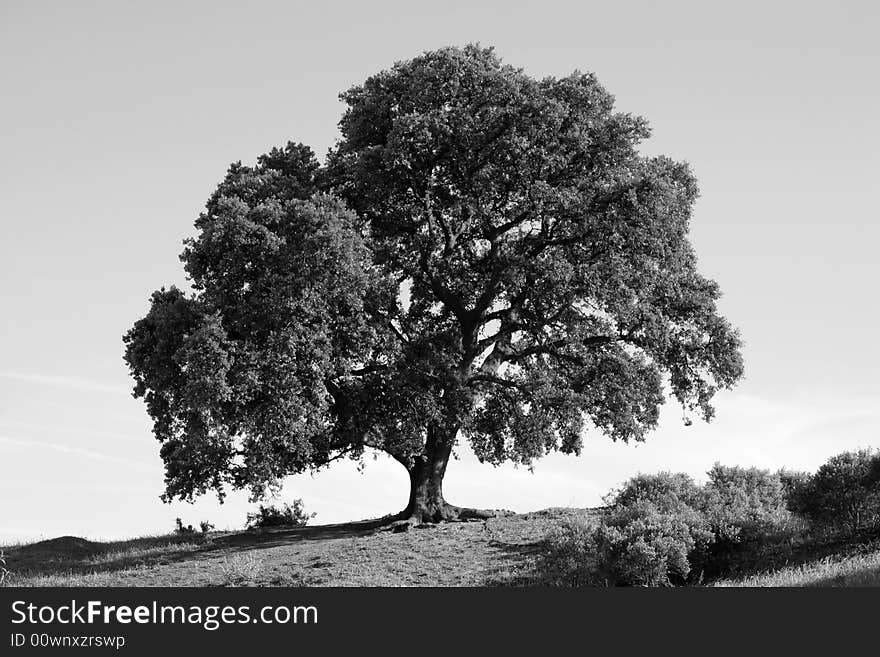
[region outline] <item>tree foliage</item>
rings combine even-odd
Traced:
[[[357,218],[340,200],[317,190],[312,181],[317,165],[310,149],[290,143],[284,151],[275,150],[252,168],[234,164],[196,222],[198,238],[188,241],[182,257],[195,292],[189,297],[176,288],[154,292],[149,313],[126,335],[126,358],[136,378],[135,395],[145,397],[166,466],[166,496],[189,499],[212,488],[222,495],[225,486],[252,488],[256,496],[288,474],[320,466],[341,450],[363,449],[361,443],[338,435],[342,427],[331,419],[342,416],[331,394],[333,383],[350,377],[355,363],[368,360],[388,339],[371,321],[371,308],[394,307],[396,289],[372,266],[370,251],[356,226]]]
[[[763,536],[774,528],[785,524],[788,519],[788,510],[785,485],[780,474],[753,467],[724,466],[716,462],[708,474],[708,481],[704,488],[701,509],[706,515],[717,538],[735,542]]]
[[[340,122],[341,138],[322,167],[307,147],[292,143],[260,157],[254,167],[233,164],[196,222],[197,234],[181,255],[194,290],[190,296],[175,288],[155,292],[149,313],[126,335],[126,358],[155,423],[167,469],[167,496],[185,497],[226,486],[251,488],[257,495],[287,475],[322,466],[345,453],[357,457],[366,446],[387,452],[407,467],[414,482],[442,504],[440,485],[451,449],[464,436],[483,462],[527,464],[553,450],[578,454],[585,431],[600,431],[615,440],[642,440],[655,425],[667,393],[709,421],[716,390],[732,386],[742,374],[739,335],[717,311],[718,285],[700,274],[687,234],[698,185],[686,164],[637,152],[649,132],[645,119],[614,111],[612,97],[590,73],[537,80],[502,62],[490,48],[469,46],[431,51],[375,75],[340,96],[348,106]]]
[[[863,530],[870,530],[880,528],[880,452],[872,449],[859,449],[838,454],[832,457],[811,476],[800,480],[792,490],[790,505],[793,510],[809,520],[815,530],[827,532],[840,532],[855,534]]]
[[[708,472],[708,482],[699,486],[686,473],[639,474],[608,495],[606,501],[608,505],[595,523],[566,522],[552,529],[545,542],[545,553],[540,562],[549,584],[576,585],[620,585],[661,586],[690,583],[789,562],[793,554],[793,542],[804,540],[803,524],[785,507],[804,480],[804,473],[781,472],[716,464]]]

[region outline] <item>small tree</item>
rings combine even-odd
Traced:
[[[778,474],[754,467],[724,466],[717,462],[708,473],[709,479],[703,490],[702,509],[718,538],[736,541],[753,537],[760,538],[766,531],[779,526],[787,520],[788,512],[783,483]]]
[[[795,501],[808,484],[812,475],[808,472],[795,470],[781,469],[777,474],[780,480],[789,510],[795,511],[796,502]]]
[[[799,491],[792,502],[795,511],[807,518],[815,528],[828,531],[842,530],[853,534],[865,529],[877,527],[880,522],[880,452],[870,449],[860,449],[839,454],[828,459]]]
[[[257,512],[247,514],[246,528],[263,528],[283,526],[305,527],[309,521],[317,515],[316,513],[306,513],[302,499],[295,499],[292,504],[285,503],[280,507],[273,505],[260,505]]]
[[[688,166],[665,157],[644,157],[636,147],[650,134],[645,119],[614,111],[612,97],[590,73],[538,80],[500,61],[491,48],[469,46],[431,51],[379,73],[341,95],[347,107],[340,123],[341,139],[322,167],[307,146],[292,143],[261,156],[253,168],[234,164],[209,201],[182,256],[193,287],[191,296],[175,288],[154,292],[149,313],[126,334],[126,359],[136,382],[135,395],[145,398],[166,467],[166,498],[189,499],[210,489],[249,488],[258,498],[288,475],[319,468],[341,457],[360,458],[367,447],[387,452],[410,473],[409,501],[400,517],[412,523],[487,514],[447,504],[441,484],[457,441],[466,437],[481,462],[529,464],[551,451],[579,454],[585,429],[603,433],[614,440],[642,440],[656,425],[667,391],[686,408],[710,420],[715,391],[732,386],[743,374],[738,333],[717,311],[718,285],[700,274],[687,233],[698,186]]]
[[[630,479],[618,490],[612,492],[605,501],[616,506],[628,506],[640,501],[648,501],[662,510],[675,512],[685,506],[697,509],[701,508],[704,492],[702,488],[697,486],[690,475],[683,473],[673,473],[665,471],[655,474],[647,474],[641,473]]]
[[[665,586],[676,583],[684,584],[691,572],[690,554],[696,550],[701,552],[714,538],[700,512],[684,504],[676,504],[674,508],[666,508],[647,499],[637,499],[628,503],[614,506],[596,528],[591,541],[597,554],[598,573],[602,574],[607,582],[619,585],[650,586]]]

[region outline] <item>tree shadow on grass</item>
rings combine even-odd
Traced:
[[[498,568],[486,576],[484,585],[491,587],[525,587],[550,586],[555,584],[552,574],[558,568],[551,562],[549,546],[546,540],[540,539],[527,543],[511,543],[495,540],[489,545],[499,551],[501,555]]]
[[[351,538],[373,534],[387,523],[387,518],[340,524],[296,527],[285,527],[237,532],[204,534],[174,534],[144,537],[121,541],[97,542],[74,536],[66,536],[33,543],[5,548],[7,567],[15,579],[57,575],[78,575],[116,572],[138,567],[146,567],[201,560],[205,557],[231,555],[252,550],[291,545],[304,541]]]
[[[720,558],[714,568],[708,570],[706,583],[718,581],[740,580],[797,567],[809,568],[812,564],[827,559],[842,560],[874,553],[880,550],[880,535],[875,530],[852,535],[804,535],[795,543],[769,541],[765,543],[756,542],[753,546],[742,546],[738,552],[734,551]],[[810,586],[837,586],[870,585],[845,583],[846,575],[832,577],[810,584]],[[874,586],[880,585],[880,577],[876,577]]]
[[[78,574],[113,571],[123,569],[146,562],[164,560],[185,552],[191,553],[199,548],[205,540],[202,535],[182,535],[171,534],[162,536],[151,536],[121,541],[97,542],[78,537],[66,536],[14,547],[7,550],[8,568],[16,578],[65,574]]]

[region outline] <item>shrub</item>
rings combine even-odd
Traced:
[[[790,519],[783,482],[778,474],[752,467],[723,466],[717,462],[708,473],[709,479],[702,491],[701,508],[717,538],[735,542],[759,538],[767,532],[784,526]]]
[[[246,554],[234,556],[230,558],[224,558],[219,565],[223,585],[230,586],[251,585],[262,573],[264,565],[261,559],[257,558],[253,553],[247,553]]]
[[[688,475],[664,472],[654,475],[640,474],[609,495],[610,509],[595,526],[582,521],[568,520],[554,527],[547,537],[547,552],[541,565],[544,583],[554,585],[580,586],[585,585],[612,586],[663,586],[686,582],[692,569],[688,557],[694,550],[704,550],[713,537],[701,512],[691,505],[698,502],[701,490]]]
[[[568,585],[623,585],[662,586],[685,583],[705,575],[713,576],[768,559],[784,559],[791,551],[792,532],[800,531],[787,506],[786,486],[794,486],[795,476],[786,477],[756,468],[726,467],[716,463],[705,486],[698,486],[687,474],[664,472],[652,475],[640,474],[606,497],[610,509],[595,527],[566,524],[555,528],[549,537],[544,573],[549,583]]]
[[[709,577],[734,573],[770,562],[784,561],[790,557],[794,540],[802,534],[802,522],[789,510],[786,486],[792,484],[794,478],[786,477],[785,482],[780,474],[756,468],[728,467],[716,463],[708,473],[709,479],[703,488],[700,508],[715,538],[705,550],[694,552],[691,556],[691,563]]]
[[[626,506],[639,501],[650,501],[661,509],[672,511],[680,510],[684,505],[693,508],[698,506],[702,494],[701,490],[689,475],[682,473],[661,472],[656,474],[639,474],[629,480],[619,489],[611,494],[606,500],[614,506]]]
[[[782,469],[776,473],[779,478],[782,485],[787,507],[790,512],[796,513],[800,497],[807,486],[812,476],[809,472]]]
[[[200,533],[205,534],[214,529],[214,525],[209,522],[204,520],[199,522],[199,530],[197,530],[191,525],[184,525],[180,518],[176,518],[175,521],[176,526],[174,532],[176,535],[185,536],[195,535]]]
[[[317,515],[314,513],[306,513],[302,499],[295,499],[292,504],[285,504],[281,507],[260,505],[257,512],[247,514],[246,528],[263,528],[281,526],[306,526],[309,520]]]
[[[600,571],[594,539],[595,527],[585,519],[567,518],[552,527],[545,540],[546,548],[539,569],[541,573],[541,584],[553,586],[585,586],[605,584]]]
[[[693,550],[704,548],[713,538],[701,513],[684,504],[674,510],[664,509],[648,499],[639,499],[614,507],[596,528],[592,540],[596,550],[597,578],[614,585],[661,586],[685,582],[692,570],[688,556]]]
[[[822,532],[842,532],[852,534],[865,530],[876,529],[880,524],[880,453],[870,449],[862,449],[857,451],[845,452],[831,458],[797,491],[791,501],[792,508],[807,519],[815,530]]]
[[[192,525],[184,525],[180,517],[175,519],[176,526],[174,532],[174,533],[178,535],[189,535],[196,534],[197,532]]]

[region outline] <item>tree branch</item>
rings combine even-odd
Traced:
[[[369,366],[366,366],[362,368],[352,370],[348,373],[353,376],[361,376],[367,374],[381,371],[385,371],[388,369],[387,365],[373,365]]]
[[[471,376],[465,384],[473,388],[475,383],[485,382],[492,383],[506,387],[515,388],[522,390],[527,390],[530,386],[527,384],[519,383],[500,377],[488,374],[483,374],[479,373]]]
[[[561,353],[559,349],[569,344],[568,340],[556,340],[549,343],[537,344],[515,352],[508,352],[503,355],[502,360],[506,362],[514,362],[533,355],[546,354],[563,360],[567,360],[575,363],[581,366],[585,364],[582,358],[574,355]],[[595,336],[585,339],[579,343],[585,346],[597,346],[606,344],[623,339],[619,337],[609,336]]]
[[[401,342],[405,344],[409,344],[409,339],[394,325],[392,321],[388,320],[388,325],[396,336]]]

